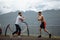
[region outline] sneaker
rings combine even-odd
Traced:
[[[51,38],[51,34],[49,34],[49,38]]]
[[[41,35],[39,35],[38,38],[41,38]]]
[[[18,36],[18,38],[21,38],[21,36]]]
[[[13,32],[12,35],[14,35]]]

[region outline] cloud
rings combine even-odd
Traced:
[[[60,2],[60,1],[56,2],[58,1],[54,1],[50,2],[45,2],[47,3],[43,4],[45,6],[41,9],[43,10],[47,10],[56,9],[60,9],[60,4],[59,6]]]
[[[60,9],[60,4],[59,6],[60,2],[60,1],[53,1],[49,0],[51,1],[46,1],[43,3],[38,5],[36,9],[39,10],[43,10],[41,11],[47,10],[56,9],[54,10],[59,9]]]
[[[7,13],[13,11],[20,10],[21,11],[32,10],[36,11],[43,10],[41,11],[47,10],[56,9],[60,9],[60,1],[58,0],[0,0],[0,11],[3,13]]]

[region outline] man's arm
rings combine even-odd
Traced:
[[[25,18],[23,17],[18,18],[22,21],[24,21]]]
[[[40,21],[40,17],[38,15],[38,21]]]

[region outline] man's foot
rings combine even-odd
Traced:
[[[51,38],[51,34],[49,34],[49,38]]]
[[[13,32],[12,35],[14,35]]]
[[[41,38],[41,35],[39,35],[38,38]]]

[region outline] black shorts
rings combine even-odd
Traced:
[[[44,28],[42,29],[46,28],[44,26],[44,22],[42,22],[41,21],[40,28]]]

